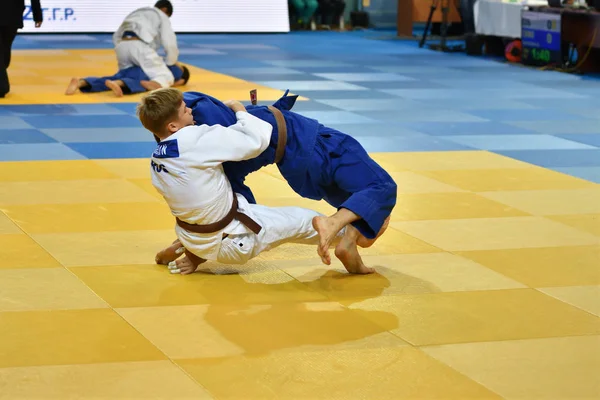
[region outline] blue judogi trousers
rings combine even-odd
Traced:
[[[131,94],[144,92],[147,90],[139,83],[143,80],[149,80],[148,76],[143,71],[139,66],[134,66],[119,71],[115,74],[111,76],[101,77],[90,77],[82,78],[89,84],[79,89],[81,92],[85,93],[109,91],[110,89],[103,83],[107,80],[122,80],[126,86],[122,89],[124,94]],[[175,81],[181,79],[183,73],[182,69],[174,65],[169,67],[175,78]]]
[[[391,176],[378,164],[370,157],[360,143],[352,137],[333,129],[322,126],[319,130],[312,162],[308,170],[308,184],[303,192],[307,194],[317,193],[328,203],[337,209],[346,208],[362,218],[352,224],[367,238],[372,239],[378,234],[385,220],[391,213],[396,203],[397,193],[397,186]]]

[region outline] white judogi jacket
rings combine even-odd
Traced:
[[[222,163],[228,161],[240,161],[256,157],[268,147],[273,129],[272,125],[245,112],[236,112],[237,123],[229,127],[218,125],[187,126],[160,142],[151,159],[151,169],[152,183],[168,204],[173,215],[188,223],[203,225],[217,222],[224,218],[230,211],[234,195],[229,182],[223,170]],[[231,234],[239,234],[251,232],[237,220],[233,220],[224,230],[209,234],[198,234],[184,230],[176,225],[177,236],[185,247],[199,257],[209,260],[216,260],[224,233]],[[237,195],[240,206],[248,205],[243,196]]]
[[[154,7],[144,7],[136,10],[129,14],[121,24],[113,36],[113,43],[115,46],[120,42],[125,31],[131,31],[136,33],[140,40],[151,46],[154,50],[158,50],[161,46],[165,49],[166,55],[165,61],[167,65],[174,65],[177,61],[179,53],[176,36],[172,28],[169,17],[159,9]]]

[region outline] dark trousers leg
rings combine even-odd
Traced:
[[[10,85],[7,72],[11,59],[11,53],[12,45],[18,29],[9,27],[0,27],[0,98],[10,91]]]
[[[321,24],[325,25],[329,25],[331,24],[332,14],[332,1],[330,0],[322,0],[320,1],[319,2],[319,13],[321,17]]]
[[[333,3],[333,7],[332,24],[337,25],[339,22],[340,16],[344,13],[346,5],[344,0],[335,0]]]
[[[339,17],[343,14],[346,5],[344,0],[323,0],[319,3],[320,5],[320,13],[322,17],[321,23],[328,25],[337,25],[339,21]]]

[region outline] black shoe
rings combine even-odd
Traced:
[[[5,98],[6,94],[7,93],[0,93],[0,98]]]

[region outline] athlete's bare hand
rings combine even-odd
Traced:
[[[170,262],[168,265],[171,274],[177,274],[186,275],[194,273],[197,269],[199,265],[194,265],[190,259],[186,255],[178,260]]]
[[[229,101],[225,101],[224,104],[235,112],[242,111],[244,111],[245,113],[246,109],[245,106],[240,102],[236,100],[227,100]]]

